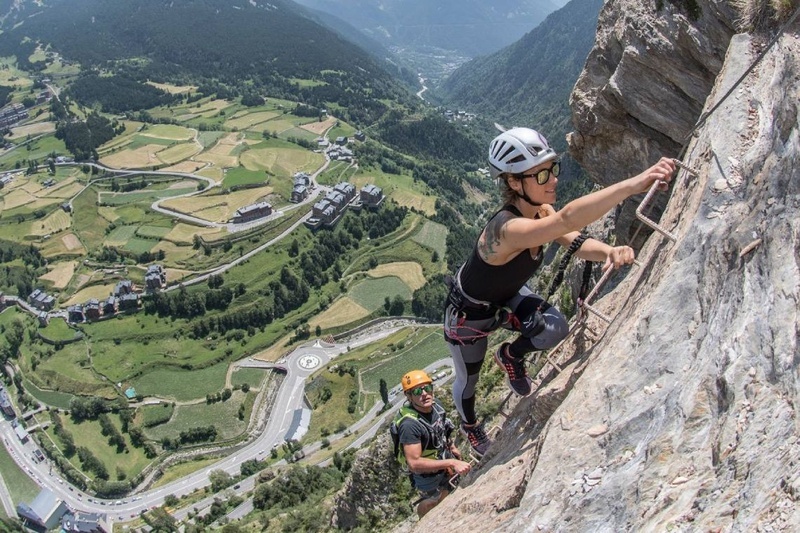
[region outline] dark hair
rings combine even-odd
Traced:
[[[509,173],[501,173],[498,177],[498,184],[502,200],[504,205],[513,204],[519,196],[519,195],[514,189],[509,186],[508,181],[510,179],[520,179],[517,175]]]

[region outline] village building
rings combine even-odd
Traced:
[[[133,292],[135,288],[133,282],[130,280],[122,280],[116,284],[113,293],[114,296],[119,297],[125,294],[129,294]]]
[[[349,140],[346,136],[340,136],[336,138],[335,143],[338,145],[343,146],[347,144]]]
[[[353,160],[353,151],[345,147],[334,147],[328,151],[328,157],[332,160],[344,161],[349,162]]]
[[[345,198],[348,203],[353,200],[356,196],[356,190],[355,186],[347,182],[341,182],[334,186],[334,191],[342,194]]]
[[[61,529],[67,533],[110,533],[112,528],[107,519],[107,515],[78,511],[65,513],[61,520]]]
[[[20,442],[24,444],[29,441],[29,434],[27,430],[20,424],[15,420],[13,420],[12,423],[16,435]]]
[[[29,117],[29,115],[23,104],[19,103],[14,103],[7,105],[0,109],[0,129],[4,129],[13,125]]]
[[[367,184],[359,190],[359,200],[364,206],[370,209],[377,209],[383,202],[385,198],[380,188],[373,184]]]
[[[69,512],[66,504],[48,489],[42,489],[36,497],[30,504],[23,503],[17,504],[17,513],[23,521],[28,522],[36,526],[47,529],[53,529],[58,525],[63,515]]]
[[[323,149],[327,148],[330,144],[330,142],[326,139],[322,137],[320,137],[316,139],[317,146],[322,149]]]
[[[309,190],[306,186],[302,185],[295,185],[292,191],[290,201],[293,203],[299,203],[305,200],[310,194]]]
[[[86,317],[84,310],[83,305],[79,304],[74,304],[76,305],[69,306],[67,310],[67,320],[71,323],[81,323],[85,321]]]
[[[139,304],[139,295],[136,293],[131,293],[120,296],[118,301],[119,309],[125,311],[134,310],[138,310]]]
[[[145,275],[145,286],[150,290],[158,290],[162,288],[166,285],[166,272],[162,265],[156,265],[158,264],[149,266]],[[122,309],[122,301],[120,301],[120,306]],[[121,295],[119,300],[122,300]],[[138,304],[138,298],[137,300],[137,306]]]
[[[354,186],[347,182],[341,182],[335,186],[333,190],[327,193],[325,197],[313,205],[312,210],[311,217],[305,221],[306,226],[312,229],[316,229],[322,226],[331,227],[335,226],[341,218],[348,206],[353,200],[356,194],[356,190]]]
[[[100,317],[100,304],[98,300],[93,298],[93,299],[88,300],[84,306],[84,312],[86,320],[98,320]]]
[[[47,311],[52,310],[55,305],[55,299],[53,296],[49,295],[40,289],[35,289],[28,297],[28,303],[35,308],[40,310]]]
[[[112,295],[108,297],[105,301],[103,305],[103,315],[108,316],[115,314],[117,311],[117,297]]]
[[[366,135],[363,131],[359,130],[355,132],[354,137],[357,141],[364,142],[366,139]]]
[[[293,185],[296,186],[300,185],[308,187],[312,187],[312,179],[310,175],[304,172],[296,172],[293,177]]]
[[[267,202],[264,201],[253,204],[238,209],[231,220],[234,224],[247,222],[268,216],[273,213],[273,207]]]
[[[40,327],[46,327],[49,323],[49,315],[47,311],[39,311],[37,315],[37,317]]]

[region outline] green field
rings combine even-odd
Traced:
[[[145,427],[150,427],[162,424],[168,422],[174,414],[174,403],[162,403],[155,405],[146,405],[141,407],[137,410],[141,418],[141,425]]]
[[[233,187],[242,185],[259,184],[264,184],[268,177],[268,175],[262,170],[249,170],[242,167],[237,167],[226,170],[223,182],[223,187]]]
[[[133,379],[132,383],[139,395],[146,396],[154,396],[172,398],[178,401],[184,401],[203,398],[208,394],[221,391],[224,387],[228,364],[222,363],[199,370],[192,371],[164,369],[158,369]]]
[[[371,311],[375,311],[383,307],[387,297],[391,300],[398,296],[407,301],[411,299],[412,295],[411,289],[397,277],[391,276],[377,279],[368,279],[360,282],[349,291],[349,296],[357,303],[363,307]]]
[[[252,388],[259,389],[266,375],[272,371],[259,368],[238,368],[231,374],[231,382],[233,386],[239,386],[246,384]]]
[[[233,438],[241,434],[246,430],[247,418],[240,420],[237,415],[240,404],[246,400],[246,396],[254,393],[243,393],[239,391],[234,391],[232,396],[227,401],[208,404],[204,402],[190,405],[179,405],[175,407],[175,412],[171,422],[144,429],[149,438],[160,440],[162,437],[176,438],[181,431],[185,431],[192,428],[213,425],[217,428],[218,432],[217,440],[225,440]]]
[[[124,193],[101,192],[99,196],[102,205],[117,206],[143,202],[149,203],[159,199],[167,198],[184,195],[196,191],[196,187],[188,187],[186,188],[181,188],[161,190],[146,190]]]
[[[416,242],[438,253],[441,258],[445,258],[446,248],[447,228],[443,225],[432,221],[426,220],[422,228],[412,239]]]
[[[111,479],[116,479],[118,469],[124,472],[128,478],[134,477],[151,462],[145,456],[141,448],[135,448],[130,442],[129,436],[125,433],[122,434],[127,446],[127,451],[118,454],[115,446],[110,446],[106,437],[101,434],[100,423],[95,420],[83,421],[77,424],[68,416],[61,415],[61,419],[65,429],[72,434],[76,447],[87,447],[105,465]],[[107,414],[119,431],[121,426],[118,415],[111,413]],[[60,441],[53,433],[53,426],[49,426],[46,431],[54,443],[60,445]],[[70,460],[77,466],[81,465],[76,455]],[[94,475],[83,472],[91,477]]]
[[[38,329],[39,335],[46,339],[56,342],[70,341],[81,335],[79,332],[69,327],[65,320],[58,319],[54,319],[49,321],[47,326]]]

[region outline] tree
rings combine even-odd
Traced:
[[[385,405],[388,405],[389,401],[388,394],[388,387],[386,382],[385,379],[381,378],[379,382],[380,395]]]
[[[233,483],[233,479],[231,475],[222,470],[216,469],[209,472],[209,480],[211,484],[212,492],[218,492],[223,489],[229,486]]]

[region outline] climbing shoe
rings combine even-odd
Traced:
[[[527,396],[531,391],[531,381],[527,374],[524,359],[513,357],[508,353],[508,343],[503,343],[495,353],[495,359],[497,363],[506,374],[509,387],[513,392],[521,396]]]
[[[474,454],[479,458],[485,454],[492,442],[491,440],[485,431],[482,424],[479,423],[469,426],[462,423],[460,428],[462,433],[467,439]]]

